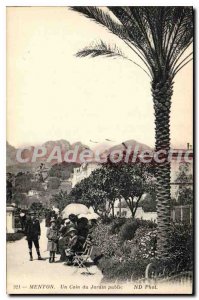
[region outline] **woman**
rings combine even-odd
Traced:
[[[68,228],[69,230],[70,221],[69,219],[65,219],[64,221],[63,219],[63,224],[61,226],[59,231],[60,235],[58,243],[59,249],[59,253],[61,254],[60,259],[60,261],[65,261],[66,257],[65,252],[66,244],[68,239],[67,234]]]
[[[55,220],[51,220],[50,225],[51,226],[47,229],[47,233],[46,235],[48,239],[47,250],[48,251],[50,252],[49,261],[49,263],[55,262],[55,254],[57,250],[57,242],[59,237],[58,232],[56,227],[56,223]]]
[[[69,229],[67,233],[68,239],[65,250],[66,260],[66,264],[71,265],[72,263],[73,258],[78,248],[78,241],[77,230],[73,227],[69,228]]]

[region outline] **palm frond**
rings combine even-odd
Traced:
[[[176,30],[178,30],[179,24],[183,11],[180,7],[169,7],[168,14],[166,18],[165,17],[164,32],[164,41],[165,51],[167,54],[172,43],[172,41],[176,33]]]
[[[136,62],[131,59],[124,54],[116,45],[112,46],[109,45],[102,41],[100,41],[100,42],[85,48],[77,52],[76,55],[78,57],[85,57],[89,56],[94,58],[95,57],[101,56],[112,57],[119,57],[123,59],[128,60],[139,67],[140,68],[151,78],[150,74],[141,66]]]
[[[138,39],[131,37],[132,33],[128,31],[128,28],[122,24],[115,14],[114,15],[118,21],[118,22],[115,21],[111,16],[111,15],[105,12],[101,9],[97,7],[82,7],[74,6],[76,7],[71,7],[71,9],[78,12],[82,14],[86,17],[91,19],[97,23],[104,26],[105,27],[112,33],[119,37],[119,38],[123,40],[123,42],[135,52],[146,66],[149,72],[151,73],[151,67],[150,67],[143,50],[141,46],[138,47],[138,41],[136,42]],[[129,41],[131,44],[133,45],[129,45]]]
[[[178,65],[178,67],[174,70],[173,74],[173,77],[175,77],[180,70],[186,66],[189,62],[193,60],[193,58],[192,56],[189,60],[185,60],[187,61],[183,63]]]
[[[110,57],[119,56],[123,58],[125,58],[123,53],[122,52],[116,45],[112,46],[108,45],[102,41],[98,42],[100,43],[96,43],[81,50],[76,53],[76,56],[79,57],[84,57],[89,56],[93,57],[102,56],[108,56]]]
[[[86,6],[83,7],[75,6],[70,8],[74,11],[76,11],[82,14],[86,17],[91,19],[97,23],[102,25],[106,28],[111,32],[119,37],[119,38],[124,39],[129,39],[129,37],[128,33],[124,27],[124,26],[120,24],[113,20],[110,15],[101,9],[97,7],[93,6],[92,7]]]
[[[152,46],[146,34],[146,28],[143,27],[143,24],[140,23],[141,18],[138,17],[140,16],[134,12],[136,12],[136,8],[134,6],[133,10],[134,8],[133,12],[135,13],[134,15],[129,7],[109,7],[110,11],[114,14],[123,25],[124,27],[127,31],[130,38],[130,41],[139,49],[144,53],[144,56],[148,58],[151,54]]]
[[[192,59],[193,57],[193,52],[192,52],[188,54],[182,61],[178,63],[177,67],[175,67],[175,64],[173,68],[175,74],[175,71],[189,59]]]
[[[193,41],[193,36],[188,43],[186,45],[183,50],[178,53],[177,52],[173,60],[172,61],[171,65],[169,66],[172,68],[174,68],[179,62],[181,58],[188,49],[190,45],[191,45]]]
[[[108,12],[99,7],[72,7],[73,10],[78,12],[100,24],[107,28],[111,32],[119,37],[140,58],[147,68],[154,80],[163,80],[169,77],[172,78],[175,76],[176,72],[186,65],[187,61],[186,59],[182,65],[180,59],[193,40],[193,11],[192,7],[140,7],[116,7],[110,6]],[[114,56],[123,56],[117,52],[119,51],[111,51],[109,48],[101,46],[93,49],[88,48],[83,51],[79,51],[79,56],[86,56],[90,55],[94,57],[99,55]]]
[[[108,7],[109,9],[114,15],[123,25],[126,30],[127,31],[130,38],[128,41],[124,41],[131,49],[132,50],[136,53],[146,66],[151,76],[154,71],[154,63],[156,56],[154,56],[153,46],[152,45],[150,39],[150,34],[148,37],[147,32],[147,25],[142,23],[143,17],[142,19],[143,15],[142,12],[140,17],[134,10],[135,15],[132,13],[131,8],[127,7]],[[136,10],[135,6],[134,9]]]
[[[174,33],[171,39],[170,44],[168,48],[167,61],[171,63],[175,60],[178,55],[190,41],[193,37],[193,21],[192,8],[188,7],[184,7],[182,8],[178,8],[181,13],[179,16],[178,20],[176,20],[176,25],[174,28]]]

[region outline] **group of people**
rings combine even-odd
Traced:
[[[80,253],[84,251],[85,246],[92,245],[92,232],[96,224],[96,220],[89,220],[84,217],[79,218],[75,215],[71,214],[66,218],[63,219],[59,216],[53,211],[50,211],[46,216],[46,224],[47,229],[46,236],[48,240],[47,245],[47,251],[49,251],[49,263],[55,263],[55,254],[60,254],[60,261],[64,262],[69,265],[72,264],[73,258],[76,252]],[[35,211],[31,211],[26,219],[25,228],[25,234],[27,239],[30,257],[31,262],[33,260],[32,249],[34,243],[38,257],[38,260],[42,260],[40,253],[39,241],[41,233],[40,223]]]
[[[68,218],[60,219],[61,218],[56,218],[55,213],[51,218],[50,223],[48,217],[46,220],[46,226],[48,227],[46,237],[47,235],[48,241],[47,249],[50,253],[49,262],[55,262],[55,253],[60,253],[60,261],[65,261],[68,265],[72,264],[73,258],[76,252],[81,252],[85,249],[85,245],[92,245],[92,231],[96,223],[96,220],[92,220],[88,221],[88,219],[84,217],[80,218],[73,214],[70,214]]]

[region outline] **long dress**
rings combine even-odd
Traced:
[[[57,229],[49,228],[47,229],[47,233],[46,235],[48,239],[47,250],[48,251],[57,251],[57,250],[58,234]]]

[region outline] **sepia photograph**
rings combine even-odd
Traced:
[[[194,21],[195,9],[191,6],[51,6],[6,6],[6,242],[7,294],[14,295],[18,294],[133,295],[193,295],[194,271],[194,190],[193,117]]]

